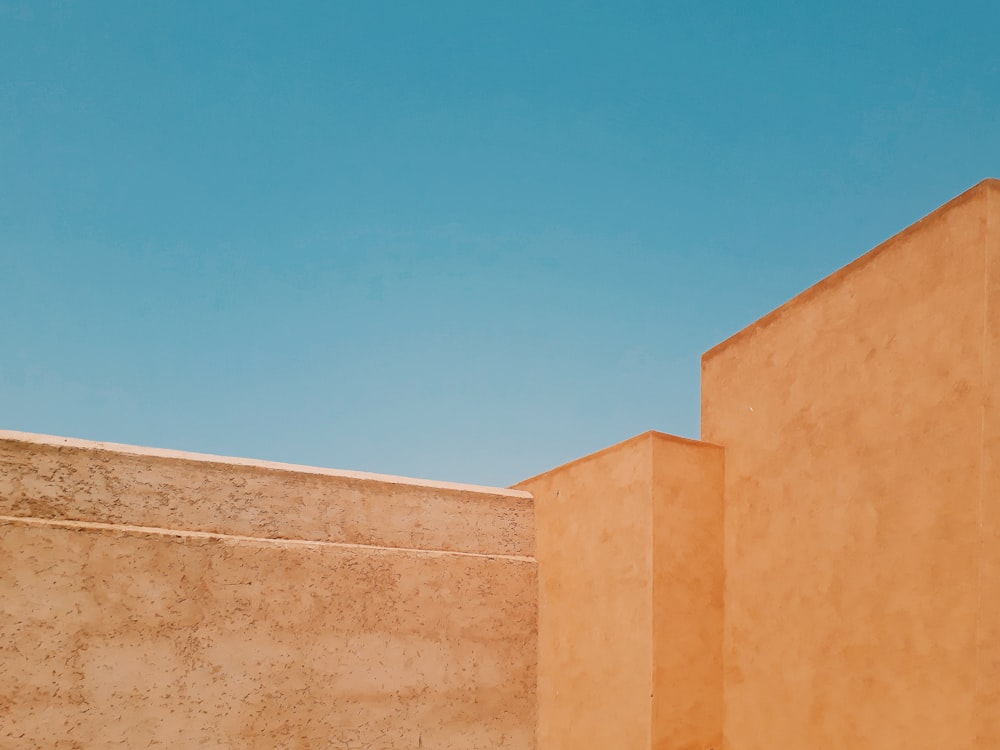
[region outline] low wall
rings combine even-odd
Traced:
[[[0,431],[0,514],[51,519],[80,520],[237,535],[522,556],[534,556],[534,510],[528,494],[499,489],[180,452]]]
[[[535,747],[536,580],[531,499],[527,493],[197,456],[0,432],[0,716],[0,746],[7,748],[180,747],[353,749]]]

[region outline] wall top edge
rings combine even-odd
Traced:
[[[691,447],[715,450],[724,450],[723,446],[701,440],[673,435],[654,430],[650,430],[617,443],[581,457],[572,460],[546,471],[520,481],[511,487],[517,487],[528,484],[542,478],[565,470],[605,455],[635,446],[647,441],[658,440]]]
[[[529,492],[513,489],[430,480],[367,472],[333,469],[286,463],[146,447],[0,429],[0,442],[15,442],[50,447],[79,449],[153,458],[246,467],[301,474],[308,474],[376,483],[427,488],[448,491],[509,497],[531,500],[532,496]]]
[[[702,356],[703,364],[709,361],[749,336],[767,327],[795,308],[807,303],[819,294],[845,281],[847,277],[860,270],[884,252],[888,251],[900,242],[934,222],[950,211],[972,200],[986,195],[990,191],[1000,191],[1000,179],[987,178],[939,207],[846,265],[835,271],[705,352]]]

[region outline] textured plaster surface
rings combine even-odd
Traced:
[[[998,442],[996,353],[984,359],[984,344],[996,346],[996,276],[983,274],[995,257],[996,183],[983,183],[706,355],[703,364],[703,438],[726,446],[725,569],[725,737],[727,750],[839,750],[843,748],[972,749],[997,748],[997,552]]]
[[[248,493],[241,472],[233,471],[234,494],[227,495],[223,466],[170,458],[136,465],[116,452],[101,453],[97,469],[76,452],[63,464],[28,445],[26,451],[39,459],[40,488],[73,509],[72,476],[78,476],[85,508],[96,520],[2,516],[0,530],[0,747],[6,749],[143,747],[397,749],[407,748],[534,748],[535,723],[537,568],[534,557],[380,547],[306,539],[268,539],[269,524],[225,525],[253,536],[107,523],[99,505],[99,487],[106,505],[156,510],[151,498],[161,498],[178,518],[202,501],[220,510],[227,506],[210,492],[236,498],[239,519],[255,503],[280,505],[279,485],[294,499],[304,495],[296,473],[264,474],[266,494]],[[0,493],[6,508],[26,509],[9,501],[11,485],[24,492],[32,477],[17,460],[16,480]],[[351,500],[337,485],[305,504]],[[488,525],[477,529],[479,546],[493,546]],[[526,495],[497,490],[495,496],[525,501]],[[358,490],[384,491],[377,481]],[[10,482],[6,464],[0,474]]]
[[[647,433],[517,485],[535,494],[539,569],[539,747],[549,750],[648,750],[706,750],[717,747],[721,729],[721,526],[722,450],[656,433]]]
[[[0,431],[0,515],[91,521],[270,538],[303,539],[396,547],[529,556],[534,554],[533,505],[525,492],[442,483],[139,448]]]

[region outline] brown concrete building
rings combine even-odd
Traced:
[[[512,490],[455,485],[0,432],[0,748],[231,748],[656,750],[997,750],[1000,746],[1000,182],[982,183],[704,355],[702,443],[650,432],[522,483]]]

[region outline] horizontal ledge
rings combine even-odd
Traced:
[[[214,532],[194,531],[83,521],[58,520],[0,515],[0,526],[7,525],[86,531],[108,531],[140,535],[152,535],[199,539],[256,543],[290,547],[310,547],[321,548],[330,547],[385,552],[409,553],[436,556],[455,556],[509,560],[521,562],[535,563],[537,558],[525,556],[457,551],[438,549],[427,549],[373,545],[339,542],[246,536]]]

